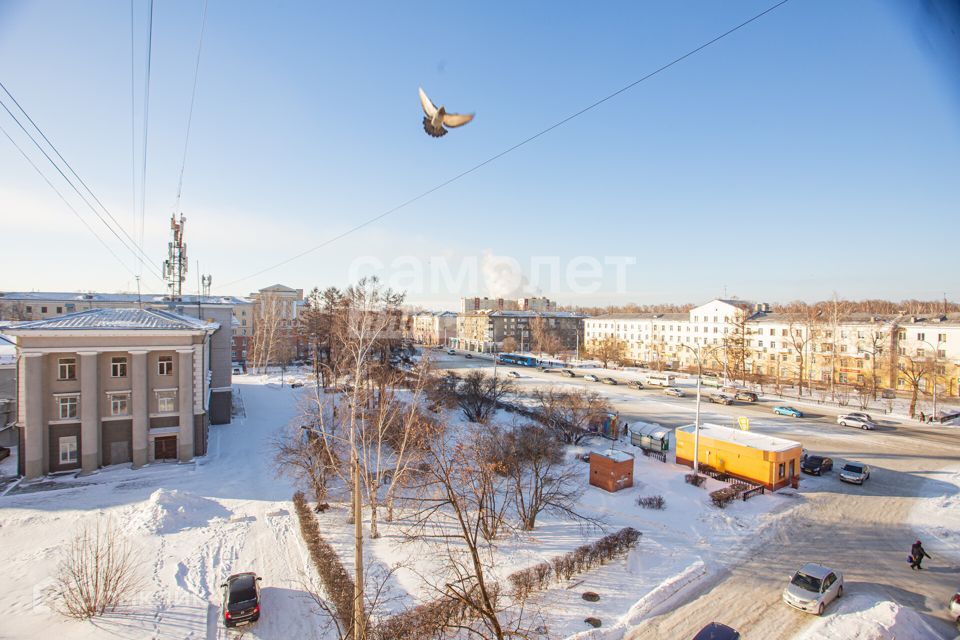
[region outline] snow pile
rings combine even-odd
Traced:
[[[153,492],[149,499],[134,509],[127,520],[127,529],[144,531],[154,534],[173,534],[185,529],[208,526],[212,520],[229,518],[232,512],[213,500],[195,495],[185,491],[165,489],[161,488]]]
[[[832,614],[816,620],[797,636],[794,640],[833,640],[839,638],[848,638],[860,640],[885,640],[889,639],[906,640],[938,637],[937,632],[929,626],[915,610],[900,606],[893,602],[866,595],[859,595],[842,598]]]
[[[960,467],[945,468],[933,476],[925,485],[924,497],[918,499],[909,517],[911,524],[920,531],[925,546],[932,555],[943,550],[960,557]],[[927,538],[935,539],[928,542]]]

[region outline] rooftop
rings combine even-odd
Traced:
[[[787,439],[726,427],[711,423],[700,423],[700,436],[710,438],[720,441],[737,444],[742,446],[764,451],[779,452],[802,448],[801,443]],[[682,431],[693,434],[696,426],[691,424],[682,427],[678,427],[676,431]]]
[[[618,313],[606,314],[589,318],[591,320],[639,320],[644,319],[667,320],[689,320],[689,314],[684,312],[682,313],[642,312],[644,313]]]
[[[608,449],[601,452],[597,452],[597,455],[605,457],[616,462],[626,462],[634,459],[634,456],[627,452],[613,449]]]
[[[81,311],[43,320],[23,322],[7,328],[6,332],[12,335],[22,335],[26,332],[38,331],[77,330],[209,330],[219,328],[218,323],[210,323],[188,316],[161,309],[113,308],[100,308]]]
[[[141,301],[148,304],[179,303],[189,304],[222,305],[251,304],[246,300],[233,296],[208,296],[186,295],[181,296],[179,300],[172,301],[167,294],[108,293],[88,292],[28,292],[2,291],[0,295],[0,302],[9,301],[29,303],[38,302],[63,302],[67,303],[102,302],[128,303],[133,304]]]

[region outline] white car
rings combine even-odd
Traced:
[[[868,466],[860,463],[846,463],[841,469],[839,473],[839,477],[841,481],[862,485],[866,479],[870,478],[870,470]]]
[[[676,397],[684,397],[685,395],[684,391],[676,387],[667,387],[663,389],[663,393]]]
[[[958,590],[953,596],[949,604],[949,611],[952,618],[955,619],[958,624],[960,624],[960,590]]]
[[[595,382],[599,381],[598,377],[592,374],[587,374],[585,375],[584,376],[584,380]]]
[[[456,351],[453,349],[448,349],[447,352],[450,355],[456,355]]]
[[[783,601],[789,605],[800,610],[821,615],[828,604],[843,595],[843,577],[842,573],[814,563],[809,563],[804,566],[791,577],[790,583],[784,590],[782,596]]]
[[[872,430],[876,427],[875,423],[864,416],[864,414],[851,413],[853,414],[845,414],[838,416],[837,423],[842,426],[848,426],[857,427],[864,430]]]
[[[516,371],[509,371],[507,375],[512,378],[519,378],[522,376]]]

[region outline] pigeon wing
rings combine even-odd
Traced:
[[[470,122],[474,118],[474,114],[460,114],[446,113],[443,117],[443,124],[448,127],[457,127],[462,126]]]
[[[426,115],[431,118],[435,116],[438,110],[436,106],[432,103],[425,93],[422,88],[419,88],[419,95],[423,110]]]

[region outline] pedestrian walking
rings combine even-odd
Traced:
[[[916,540],[911,549],[911,569],[922,570],[922,561],[924,557],[931,558],[923,548],[920,540]]]
[[[925,418],[925,414],[922,410],[920,413],[920,422],[922,423],[926,421]]]

